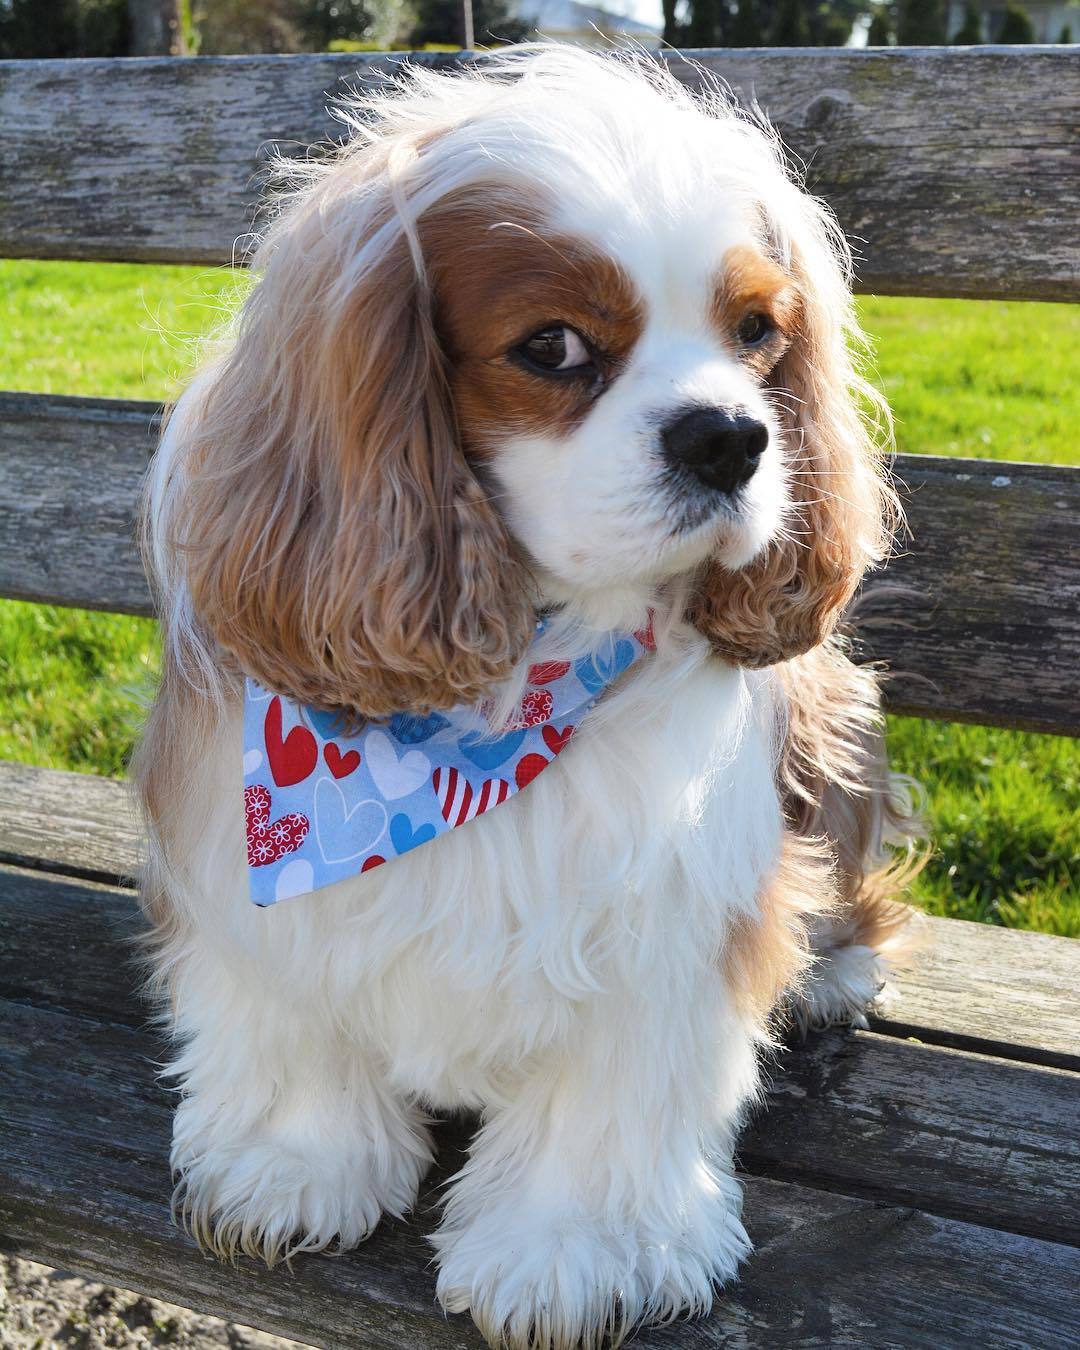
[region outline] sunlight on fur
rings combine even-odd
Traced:
[[[163,678],[136,763],[152,851],[143,885],[149,977],[173,1041],[175,1213],[209,1252],[274,1261],[353,1246],[413,1204],[435,1148],[432,1113],[466,1109],[482,1117],[465,1165],[446,1188],[435,1244],[437,1295],[448,1312],[469,1312],[491,1345],[551,1350],[619,1343],[637,1323],[704,1313],[750,1251],[731,1154],[744,1112],[759,1091],[758,1057],[786,1024],[859,1023],[899,953],[907,911],[896,899],[917,861],[915,794],[887,769],[877,675],[849,659],[842,619],[866,570],[884,561],[899,513],[886,476],[887,413],[867,423],[845,243],[831,216],[790,178],[774,136],[715,90],[696,98],[647,58],[543,46],[504,53],[456,76],[416,70],[341,109],[350,137],[335,156],[283,164],[277,214],[251,259],[257,282],[234,324],[174,409],[149,479],[143,525],[167,642]],[[248,898],[241,727],[244,677],[361,730],[372,717],[474,706],[496,736],[540,663],[585,660],[614,634],[650,630],[655,648],[598,697],[563,754],[498,808],[377,868],[259,909]]]

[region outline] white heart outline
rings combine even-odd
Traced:
[[[364,741],[365,763],[375,787],[387,801],[396,801],[413,794],[428,781],[432,768],[430,760],[419,749],[412,749],[399,756],[392,738],[384,731],[377,729],[369,732]]]
[[[382,802],[372,799],[359,802],[352,809],[348,809],[344,793],[337,783],[325,777],[320,777],[316,783],[313,798],[315,833],[321,855],[327,864],[339,864],[352,861],[368,853],[383,837],[387,830],[388,820],[386,809]],[[334,810],[341,825],[345,826],[364,806],[373,806],[381,813],[382,823],[377,833],[362,847],[353,852],[341,855],[332,855],[328,853],[321,836],[320,823],[325,806],[320,804],[320,794],[325,804],[329,792],[334,792],[338,800]]]

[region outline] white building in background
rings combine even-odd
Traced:
[[[1034,40],[1039,43],[1057,43],[1064,28],[1069,27],[1073,41],[1080,41],[1080,0],[1015,0],[1027,12],[1034,29]],[[1004,0],[973,0],[981,19],[984,42],[994,42],[1001,27],[1006,5]],[[951,36],[960,28],[964,20],[966,0],[949,0],[947,33]]]
[[[516,16],[533,24],[540,37],[592,46],[604,46],[614,38],[629,37],[649,49],[660,47],[662,32],[660,28],[618,11],[573,0],[513,0],[512,8]]]

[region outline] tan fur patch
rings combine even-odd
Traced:
[[[738,353],[750,369],[763,378],[776,364],[791,341],[799,320],[799,293],[792,280],[778,264],[756,249],[745,245],[738,245],[727,250],[722,261],[722,269],[715,285],[710,311],[711,319],[726,344]],[[737,336],[739,325],[751,315],[762,315],[772,326],[772,333],[760,346],[745,349],[740,346]]]
[[[641,334],[644,321],[642,302],[629,278],[614,261],[579,241],[551,233],[538,206],[526,201],[492,201],[489,193],[482,202],[449,199],[425,220],[421,231],[424,251],[434,285],[438,331],[450,363],[449,378],[463,444],[470,456],[482,457],[509,433],[565,436],[577,426],[625,362]],[[580,376],[549,376],[527,369],[512,350],[544,327],[562,322],[579,332],[597,363]]]
[[[784,995],[797,988],[810,963],[810,938],[814,920],[833,911],[836,899],[828,852],[816,841],[807,840],[787,830],[783,840],[779,862],[760,895],[755,918],[740,918],[732,927],[724,948],[722,969],[739,1009],[763,1026]]]
[[[394,221],[389,184],[373,165],[372,199],[359,226],[354,198],[334,192],[333,173],[273,227],[256,260],[262,278],[247,301],[235,344],[212,373],[175,461],[188,482],[172,527],[200,622],[246,673],[299,701],[340,708],[357,717],[474,702],[508,674],[532,632],[532,599],[505,528],[465,459],[454,422],[444,354],[436,338],[427,289],[418,275],[402,231],[378,252],[370,244]],[[363,270],[355,264],[361,248],[369,249]]]

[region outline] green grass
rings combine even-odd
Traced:
[[[936,852],[916,887],[916,897],[930,912],[1080,936],[1080,743],[1051,737],[893,717],[889,723],[893,762],[925,784]],[[1080,462],[1074,439],[1080,416],[1076,353],[1080,348],[1080,307],[868,298],[859,302],[863,320],[875,341],[877,375],[895,410],[898,447],[904,451],[1063,463]],[[194,359],[199,339],[218,324],[243,283],[227,273],[185,268],[0,261],[0,388],[155,399],[168,398]],[[0,601],[0,757],[109,775],[121,772],[157,667],[157,631],[150,621]]]
[[[877,381],[889,399],[895,417],[897,448],[906,452],[1052,463],[1077,463],[1076,435],[1080,419],[1080,389],[1077,354],[1080,349],[1080,306],[1023,303],[865,298],[860,303],[861,317],[875,344]]]
[[[89,264],[0,260],[0,388],[59,394],[152,399],[167,399],[195,358],[199,340],[223,319],[231,302],[245,284],[243,276],[219,269],[119,264]]]
[[[150,620],[7,601],[0,603],[0,758],[109,775],[121,775],[136,732],[141,712],[151,693],[158,666],[157,624]]]
[[[893,765],[920,780],[927,794],[927,811],[936,851],[914,886],[914,899],[930,913],[1080,937],[1080,742],[1064,738],[894,716],[889,719],[889,744]]]

